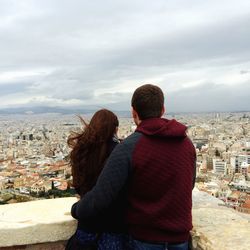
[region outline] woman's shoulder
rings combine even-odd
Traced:
[[[113,136],[112,138],[112,142],[116,144],[118,144],[122,141],[116,136]]]
[[[112,152],[115,147],[119,144],[120,144],[120,140],[116,137],[114,137],[110,140],[109,144],[109,148],[110,154]]]

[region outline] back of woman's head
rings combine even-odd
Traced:
[[[68,144],[72,149],[70,156],[70,162],[72,169],[73,185],[81,196],[88,191],[94,186],[97,179],[103,167],[105,161],[109,155],[110,151],[110,144],[119,124],[117,116],[112,112],[106,109],[101,109],[95,113],[88,124],[81,118],[80,118],[84,126],[83,130],[79,133],[73,132],[70,136],[68,140]]]
[[[119,125],[118,119],[116,115],[112,112],[106,109],[101,109],[94,114],[88,126],[87,127],[85,132],[87,133],[89,137],[89,141],[95,143],[105,142],[111,139],[116,131],[116,129]]]

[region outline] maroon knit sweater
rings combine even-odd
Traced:
[[[192,217],[191,213],[192,205],[192,190],[193,186],[196,156],[194,147],[191,141],[186,135],[186,127],[175,120],[170,120],[159,118],[142,120],[136,131],[143,134],[136,144],[132,156],[132,167],[133,171],[129,185],[127,221],[131,235],[135,238],[140,240],[156,242],[167,242],[174,243],[186,241],[189,237],[189,232],[192,228]]]

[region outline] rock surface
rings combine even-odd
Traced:
[[[0,246],[30,245],[31,244],[46,242],[52,242],[66,240],[73,234],[76,228],[76,221],[70,216],[70,210],[73,203],[76,202],[76,198],[60,198],[58,199],[42,200],[23,203],[4,205],[0,206]]]
[[[229,250],[233,249],[242,250],[248,250],[250,246],[250,215],[240,213],[228,208],[222,206],[223,202],[203,192],[199,192],[196,188],[193,192],[193,222],[194,228],[192,232],[193,246],[193,250]]]
[[[44,200],[0,206],[0,250],[6,249],[7,250],[27,249],[34,250],[57,250],[64,249],[65,242],[74,232],[76,228],[76,221],[70,215],[70,210],[72,205],[76,200],[76,198],[61,198],[59,199]],[[194,250],[248,250],[250,245],[250,215],[239,213],[231,209],[223,207],[223,202],[205,193],[195,189],[193,192],[193,222],[194,228],[192,232],[192,241]],[[16,246],[10,248],[7,246]]]

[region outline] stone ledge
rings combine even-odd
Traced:
[[[42,243],[31,245],[23,245],[7,247],[0,247],[0,250],[65,250],[66,241],[61,241],[57,242],[47,243]]]
[[[47,249],[59,250],[64,249],[65,241],[75,232],[76,226],[76,221],[71,217],[69,212],[73,203],[76,201],[76,198],[62,198],[58,199],[44,200],[0,206],[0,250],[17,250],[21,249],[38,250],[49,250]],[[250,215],[239,213],[233,210],[218,205],[224,203],[219,200],[195,189],[193,192],[193,220],[194,228],[192,232],[193,246],[193,250],[229,250],[233,249],[242,250],[248,250],[250,245],[250,239],[249,235],[250,229]]]
[[[242,214],[231,209],[221,206],[223,202],[203,192],[199,192],[196,188],[193,192],[193,225],[194,227],[192,232],[193,250],[229,250],[233,249],[242,250],[248,250],[250,245],[250,239],[249,235],[250,231],[250,215],[246,214]]]
[[[38,243],[51,242],[66,240],[75,232],[76,226],[76,221],[71,216],[69,212],[73,203],[76,202],[76,198],[60,198],[58,199],[42,200],[23,203],[4,205],[0,205],[0,247],[3,247],[19,245],[29,245]]]

